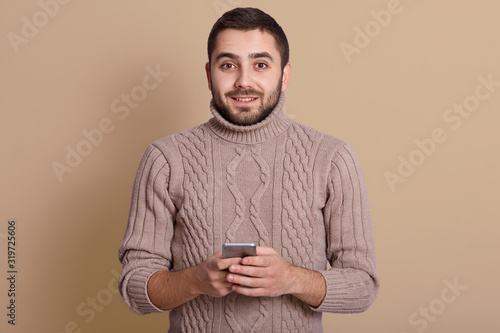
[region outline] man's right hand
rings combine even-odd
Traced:
[[[228,269],[231,264],[239,264],[242,258],[234,258],[222,259],[222,251],[219,251],[199,265],[195,267],[194,277],[196,278],[199,289],[199,294],[204,294],[215,297],[222,297],[232,292],[232,283],[228,282],[227,279]]]
[[[228,268],[232,264],[238,264],[242,258],[233,258],[223,259],[221,250],[199,265],[179,271],[159,271],[153,274],[149,280],[147,286],[148,297],[153,304],[160,309],[167,311],[186,303],[200,295],[204,294],[214,297],[222,297],[232,292],[232,283],[227,281]]]

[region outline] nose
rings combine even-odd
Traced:
[[[251,73],[248,69],[244,68],[240,68],[238,72],[238,77],[236,78],[235,85],[236,88],[240,88],[244,89],[251,88],[253,85],[253,80],[251,74]]]

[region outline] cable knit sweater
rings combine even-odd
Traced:
[[[120,290],[127,305],[135,312],[141,314],[161,311],[150,302],[145,288],[151,275],[160,270],[180,270],[199,264],[219,250],[224,242],[254,242],[259,245],[272,247],[286,260],[294,265],[318,271],[324,276],[327,288],[326,297],[319,307],[313,308],[289,295],[272,298],[252,298],[233,293],[221,298],[200,296],[170,311],[170,332],[322,332],[321,312],[351,313],[365,311],[375,299],[378,289],[373,242],[365,184],[356,156],[350,147],[342,141],[292,121],[282,110],[285,98],[283,93],[278,105],[264,121],[250,126],[237,126],[224,120],[211,104],[212,119],[197,127],[162,138],[147,148],[138,170],[133,190],[129,219],[119,256],[123,269],[119,282]]]

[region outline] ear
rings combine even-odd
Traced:
[[[208,61],[205,66],[206,74],[207,78],[208,88],[211,92],[212,89],[211,78],[210,68],[210,64]]]
[[[289,61],[285,66],[283,70],[282,81],[282,89],[280,90],[284,91],[286,90],[291,78],[291,65]]]

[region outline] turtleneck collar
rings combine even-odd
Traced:
[[[216,109],[212,100],[210,104],[210,110],[214,117],[208,121],[208,125],[215,134],[228,141],[244,144],[252,144],[264,142],[269,140],[284,132],[288,127],[292,121],[283,111],[283,107],[285,102],[285,94],[282,92],[275,108],[265,119],[258,123],[246,126],[236,125],[224,119]]]

